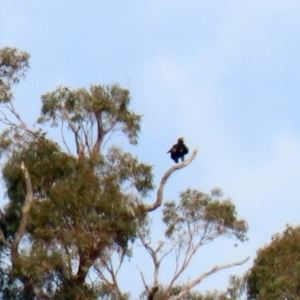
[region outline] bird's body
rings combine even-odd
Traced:
[[[181,159],[181,161],[184,161],[184,155],[186,155],[187,154],[189,150],[187,146],[184,143],[184,138],[179,138],[177,142],[178,143],[172,146],[172,148],[166,153],[171,153],[171,159],[172,159],[176,162],[174,163],[178,163],[179,159]]]

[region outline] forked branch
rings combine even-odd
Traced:
[[[168,179],[171,175],[171,174],[177,170],[181,169],[189,165],[195,158],[197,154],[198,150],[198,148],[195,148],[190,158],[179,164],[177,164],[170,168],[164,175],[161,180],[157,193],[157,197],[155,203],[146,206],[146,211],[149,212],[156,210],[157,208],[161,206],[163,199],[163,193],[164,187]]]

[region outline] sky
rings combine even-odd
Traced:
[[[242,259],[250,255],[250,261],[242,266],[218,273],[203,281],[197,288],[201,291],[226,288],[230,274],[243,274],[251,265],[258,249],[269,243],[272,235],[283,231],[286,224],[299,225],[300,191],[299,187],[300,171],[300,2],[291,0],[214,1],[208,0],[154,0],[74,1],[0,0],[0,48],[7,46],[15,47],[30,53],[30,68],[27,78],[15,88],[16,105],[27,122],[31,125],[39,115],[41,95],[63,85],[73,88],[87,87],[91,84],[106,84],[117,83],[130,90],[132,98],[132,109],[143,115],[142,128],[138,146],[128,147],[123,140],[118,144],[131,151],[142,160],[153,165],[156,186],[172,162],[166,153],[180,136],[184,136],[190,149],[199,148],[199,153],[191,165],[173,174],[165,187],[164,200],[178,200],[179,193],[189,187],[208,192],[216,186],[222,188],[225,197],[230,197],[235,204],[240,218],[246,219],[249,225],[248,241],[234,248],[235,240],[222,239],[202,249],[186,275],[190,279],[216,265]],[[131,291],[134,300],[144,288],[135,265],[145,270],[151,284],[151,260],[147,262],[146,254],[138,253],[120,274],[120,281],[124,290]],[[168,264],[165,264],[161,279],[168,280]],[[153,213],[156,224],[161,214],[161,210]],[[50,132],[52,138],[58,138],[60,132]],[[154,199],[154,194],[144,202],[151,203]]]

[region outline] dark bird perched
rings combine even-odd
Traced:
[[[187,146],[184,143],[184,138],[182,137],[178,139],[177,144],[173,145],[172,148],[166,153],[171,153],[171,159],[172,159],[176,162],[174,163],[178,163],[178,161],[181,157],[181,161],[184,161],[184,155],[186,155],[187,154],[189,150]]]

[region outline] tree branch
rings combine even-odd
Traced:
[[[33,199],[33,194],[31,180],[30,175],[23,161],[21,162],[21,168],[25,178],[26,192],[25,200],[21,212],[21,217],[19,226],[14,238],[11,244],[11,261],[13,266],[18,266],[19,254],[18,250],[19,244],[26,231],[27,222],[29,213]],[[35,285],[27,275],[20,274],[19,278],[22,282],[24,284],[24,288],[27,294],[33,296],[37,294],[39,299],[42,299],[40,295],[43,293],[38,286]]]
[[[210,270],[204,273],[200,276],[188,284],[186,286],[179,294],[173,297],[169,298],[169,300],[177,300],[181,298],[182,297],[195,286],[199,284],[202,280],[211,275],[217,272],[225,269],[230,268],[234,266],[238,266],[243,264],[247,262],[249,259],[249,257],[247,257],[247,258],[241,261],[240,261],[218,266],[219,265],[217,265]]]
[[[85,142],[85,146],[87,147],[89,155],[91,155],[90,142],[89,144],[88,133],[88,128],[87,130],[83,124],[82,125],[82,130],[84,137]]]
[[[193,235],[189,234],[189,239],[187,249],[186,249],[183,262],[179,270],[178,271],[179,263],[179,255],[176,259],[176,267],[174,276],[169,285],[166,291],[168,293],[172,288],[174,283],[180,276],[185,270],[189,264],[192,258],[196,251],[193,246]],[[181,248],[180,246],[179,249]]]
[[[145,289],[149,291],[149,288],[145,280],[144,276],[142,272],[136,264],[136,266],[141,276]]]
[[[20,116],[16,111],[13,105],[12,101],[9,102],[4,105],[0,107],[7,110],[14,115],[16,119],[21,123],[19,124],[17,124],[8,118],[5,113],[1,110],[0,113],[1,113],[3,117],[1,119],[0,117],[0,122],[2,122],[4,124],[8,125],[13,128],[22,130],[30,134],[35,137],[40,137],[40,135],[38,133],[31,130],[27,127],[26,123],[22,120]]]
[[[94,145],[93,146],[91,153],[92,156],[94,157],[99,153],[101,146],[105,133],[103,128],[102,119],[102,115],[101,111],[99,112],[95,112],[95,114],[97,125],[97,139]]]
[[[71,154],[71,152],[68,146],[64,137],[63,128],[64,123],[64,119],[62,119],[61,128],[61,134],[63,142],[69,154]]]
[[[142,272],[141,271],[138,267],[139,266],[136,266],[138,269],[140,273],[143,283],[145,287],[145,291],[149,292],[148,293],[147,300],[153,300],[155,295],[159,288],[158,285],[155,285],[150,289],[146,282]]]
[[[164,175],[161,180],[160,185],[157,192],[157,198],[154,204],[148,205],[145,206],[147,212],[150,212],[155,210],[160,206],[161,206],[163,199],[163,190],[166,183],[171,174],[177,170],[181,169],[189,165],[195,158],[197,154],[198,150],[196,147],[190,158],[179,164],[177,164],[170,168]]]
[[[31,180],[30,175],[24,163],[23,161],[21,164],[21,168],[25,178],[26,190],[26,194],[24,203],[21,212],[21,218],[20,222],[19,227],[16,234],[11,246],[12,250],[12,255],[17,253],[16,252],[18,251],[18,247],[21,240],[25,233],[27,222],[28,217],[30,209],[33,199],[33,194]]]
[[[80,158],[84,156],[84,151],[83,144],[79,136],[79,130],[81,129],[80,125],[76,128],[69,115],[66,108],[65,107],[65,103],[62,103],[61,107],[62,113],[61,118],[63,124],[63,120],[66,119],[69,127],[74,134],[75,139],[76,149],[79,158]]]
[[[112,290],[117,293],[118,297],[116,298],[119,299],[119,296],[122,295],[121,288],[120,290],[119,284],[117,278],[117,271],[115,271],[113,265],[111,256],[104,257],[106,258],[101,259],[101,262],[110,276],[111,280],[110,280],[106,277],[104,273],[101,269],[101,266],[100,268],[94,264],[93,267],[96,271],[100,279],[101,279],[108,285],[109,285]]]
[[[161,242],[156,250],[155,250],[148,244],[146,242],[142,234],[139,234],[140,239],[142,243],[150,255],[153,261],[154,265],[154,284],[155,286],[158,285],[158,277],[160,266],[160,261],[157,256],[158,251],[162,248],[163,244],[163,242]]]

